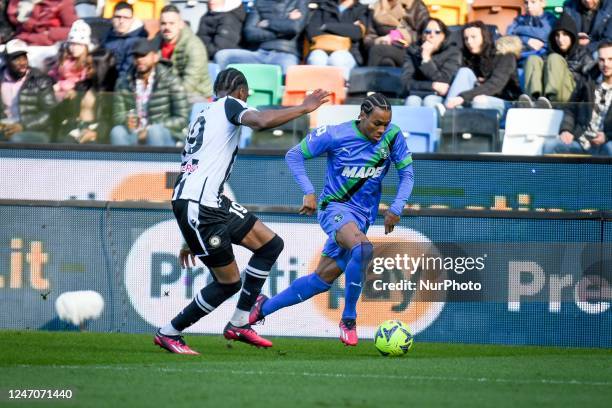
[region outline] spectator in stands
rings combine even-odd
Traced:
[[[592,54],[598,49],[599,42],[603,40],[612,40],[612,0],[567,0],[564,6],[564,13],[567,13],[574,21],[577,27],[579,44],[587,47]]]
[[[493,42],[491,33],[481,21],[467,23],[462,29],[463,45],[463,67],[459,69],[448,92],[446,100],[446,107],[450,109],[465,105],[470,105],[474,108],[487,109],[497,109],[502,116],[505,111],[506,105],[505,101],[515,101],[521,93],[517,70],[517,58],[514,52],[502,53],[497,52]]]
[[[246,13],[243,4],[241,0],[210,0],[208,4],[209,10],[201,19],[197,35],[205,45],[210,59],[214,58],[217,51],[225,49],[235,49],[239,48],[243,26],[246,17]]]
[[[436,18],[431,18],[421,27],[419,44],[414,43],[409,47],[402,71],[402,81],[405,90],[409,95],[405,104],[412,106],[419,106],[423,105],[433,107],[443,102],[443,98],[446,96],[453,78],[461,65],[462,59],[461,51],[448,40],[449,32],[447,26],[440,20]]]
[[[371,8],[371,17],[369,21],[367,32],[364,42],[368,55],[367,66],[381,66],[402,67],[406,54],[406,48],[418,41],[417,34],[420,25],[430,17],[426,5],[420,0],[378,0]]]
[[[173,74],[171,69],[163,64],[158,63],[159,59],[157,47],[151,42],[146,39],[139,39],[132,47],[135,65],[125,76],[118,79],[113,100],[113,126],[110,136],[112,145],[128,145],[145,144],[159,146],[173,146],[184,138],[184,132],[188,124],[189,107],[186,94],[179,78]]]
[[[599,78],[582,80],[577,86],[564,113],[559,140],[555,140],[545,143],[543,150],[544,154],[557,153],[573,153],[612,156],[612,40],[599,42],[598,53]]]
[[[544,58],[536,55],[530,56],[525,63],[525,84],[524,88],[527,95],[519,97],[527,107],[533,104],[531,98],[537,99],[543,96],[553,102],[567,102],[575,88],[576,84],[587,78],[589,72],[596,63],[586,46],[578,45],[577,29],[573,19],[564,13],[558,21],[549,37],[549,44],[550,54]]]
[[[224,49],[217,52],[214,56],[222,71],[230,63],[252,63],[275,64],[281,66],[284,75],[288,67],[298,64],[300,59],[300,48],[297,43],[304,28],[308,11],[307,0],[257,0],[247,16],[243,31],[244,40],[250,45],[258,48],[254,51],[239,49]]]
[[[177,7],[173,5],[168,5],[162,8],[160,19],[161,55],[163,59],[171,61],[173,74],[178,77],[192,102],[205,100],[212,95],[212,87],[208,72],[208,56],[205,46],[184,22]]]
[[[147,37],[147,33],[141,21],[133,17],[133,6],[126,2],[122,1],[115,5],[112,20],[113,29],[107,35],[103,42],[104,48],[112,51],[115,57],[119,76],[125,76],[133,63],[131,48],[138,39]]]
[[[50,113],[56,104],[53,89],[53,79],[28,65],[27,44],[20,39],[13,39],[6,44],[3,57],[6,62],[6,66],[0,70],[0,87],[1,91],[0,108],[0,140],[27,143],[44,143],[50,140],[49,133]]]
[[[7,14],[10,21],[16,29],[16,37],[24,41],[30,45],[49,46],[66,39],[71,26],[77,18],[72,0],[10,0],[8,5]]]
[[[77,20],[73,25],[68,36],[68,40],[60,52],[59,60],[56,66],[48,74],[57,81],[54,86],[56,97],[60,102],[53,113],[54,132],[56,141],[67,143],[89,143],[102,141],[108,134],[112,110],[112,101],[111,96],[117,76],[114,57],[111,51],[103,49],[94,49],[91,39],[91,28],[82,20]]]
[[[525,0],[526,14],[517,16],[512,23],[507,29],[506,35],[513,36],[517,36],[522,40],[523,48],[519,61],[519,65],[522,66],[525,59],[532,55],[545,56],[548,50],[547,45],[548,37],[556,20],[555,16],[551,13],[543,9],[546,5],[546,0]]]
[[[66,44],[64,44],[60,52],[58,61],[54,67],[49,71],[49,75],[56,81],[54,88],[56,99],[61,102],[65,98],[72,99],[75,95],[75,87],[78,82],[82,81],[91,76],[93,65],[92,59],[90,52],[93,48],[91,40],[91,28],[82,20],[76,20],[70,30]]]
[[[363,65],[364,61],[360,50],[365,34],[368,22],[368,8],[357,0],[320,0],[316,3],[318,7],[312,11],[311,18],[306,28],[307,39],[311,42],[310,52],[307,58],[307,65],[326,65],[342,67],[345,73],[345,78],[348,79],[351,69],[357,65]]]
[[[8,19],[7,12],[8,0],[0,0],[0,44],[5,44],[11,39],[12,39],[15,33],[15,29]]]

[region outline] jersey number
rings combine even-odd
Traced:
[[[205,126],[206,121],[204,115],[200,115],[190,128],[188,136],[186,142],[185,150],[188,155],[191,155],[197,152],[202,146],[203,142],[203,138]]]
[[[243,219],[246,214],[247,214],[248,210],[241,205],[235,202],[232,202],[229,211],[235,214],[242,219]]]

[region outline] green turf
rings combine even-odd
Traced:
[[[152,345],[152,335],[0,331],[0,406],[69,406],[216,407],[286,407],[305,406],[328,407],[462,406],[471,407],[573,406],[588,407],[609,407],[612,400],[612,350],[416,343],[410,354],[402,358],[384,358],[376,352],[371,341],[363,340],[357,348],[346,348],[337,340],[276,338],[274,349],[262,350],[238,343],[229,348],[220,336],[188,336],[188,342],[203,356],[183,356],[170,354]],[[74,394],[71,401],[8,401],[8,390],[15,388],[71,389]]]

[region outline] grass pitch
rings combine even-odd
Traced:
[[[276,338],[274,349],[262,350],[234,342],[231,348],[221,336],[187,336],[188,343],[202,356],[184,356],[167,353],[152,344],[152,335],[7,331],[0,331],[0,406],[171,407],[195,406],[200,407],[285,407],[289,406],[346,407],[444,406],[487,407],[559,406],[608,407],[612,398],[612,350],[416,343],[410,353],[402,358],[383,358],[375,349],[372,341],[362,340],[357,348],[346,348],[337,340]],[[72,400],[9,400],[9,389],[70,389],[73,393]]]

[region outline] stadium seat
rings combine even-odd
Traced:
[[[360,112],[360,105],[324,105],[318,109],[316,117],[316,127],[331,125],[335,125],[344,122],[357,119]]]
[[[438,123],[438,116],[435,108],[427,107],[392,106],[392,122],[400,127],[405,138],[409,149],[413,152],[419,153],[428,152],[433,152],[437,150],[439,140],[437,131]]]
[[[441,121],[441,139],[439,148],[439,152],[444,153],[457,153],[466,154],[486,152],[500,152],[498,111],[486,109],[473,109],[454,109],[446,112]]]
[[[194,104],[193,103],[192,109],[190,115],[190,123],[192,122],[199,113],[208,103],[204,102],[198,102]]]
[[[379,92],[390,98],[398,98],[402,96],[403,88],[401,81],[401,68],[385,67],[356,67],[351,70],[350,74],[348,92],[348,97],[364,97],[371,92]]]
[[[242,72],[246,77],[249,87],[249,91],[248,104],[254,107],[259,106],[274,105],[279,103],[282,95],[282,71],[279,65],[261,64],[230,64],[227,68],[235,68]]]
[[[467,10],[467,0],[424,0],[424,2],[427,6],[430,16],[440,19],[447,25],[462,25],[466,22]]]
[[[215,80],[220,71],[220,66],[217,64],[213,62],[209,62],[208,65],[208,71],[211,82],[214,83]]]
[[[558,17],[563,13],[563,6],[565,2],[565,0],[547,0],[545,10],[550,12],[554,14],[557,18]]]
[[[96,44],[101,44],[106,37],[108,33],[112,30],[112,24],[111,20],[98,17],[89,17],[82,19],[91,27],[91,35],[92,41]]]
[[[508,111],[507,115],[505,132],[502,149],[502,154],[517,155],[529,155],[527,156],[540,155],[542,152],[542,147],[547,138],[555,138],[558,136],[563,116],[562,110],[544,109],[519,109],[513,108]]]
[[[201,0],[171,0],[171,4],[175,5],[180,11],[180,14],[183,20],[188,23],[191,29],[194,33],[198,30],[201,17],[208,11],[208,5],[207,1]]]
[[[343,104],[346,97],[345,83],[343,73],[343,69],[339,67],[302,65],[296,65],[288,68],[285,81],[285,90],[282,101],[282,105],[287,106],[292,106],[300,104],[308,93],[318,88],[327,90],[331,93],[330,100],[330,104]]]
[[[309,129],[309,119],[308,115],[303,115],[287,123],[271,129],[257,131],[253,131],[249,128],[243,126],[242,137],[250,138],[250,143],[248,146],[260,148],[272,148],[287,149],[298,143],[301,139],[305,137]],[[278,109],[282,106],[275,105],[273,106],[258,106],[259,111]]]
[[[165,6],[165,0],[133,0],[131,1],[127,1],[133,6],[134,12],[134,17],[141,20],[153,19],[158,20],[160,16],[161,9]],[[103,16],[105,18],[110,18],[112,17],[115,5],[123,0],[105,0]]]
[[[474,0],[468,15],[468,20],[470,22],[479,20],[488,25],[493,25],[497,26],[501,35],[505,35],[507,27],[511,24],[515,17],[522,14],[524,9],[524,0]]]

